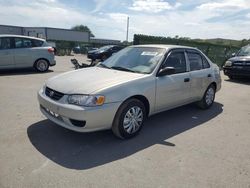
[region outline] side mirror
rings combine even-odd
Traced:
[[[236,53],[232,53],[231,56],[231,57],[235,57],[236,55]]]
[[[158,74],[159,77],[173,74],[175,73],[175,68],[173,67],[166,67],[162,69],[161,69]]]

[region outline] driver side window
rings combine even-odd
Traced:
[[[184,52],[172,52],[168,57],[162,66],[162,68],[171,67],[175,68],[175,74],[182,73],[186,72],[186,63],[185,56]]]

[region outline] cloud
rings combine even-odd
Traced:
[[[96,37],[101,38],[108,38],[112,39],[125,40],[126,36],[126,21],[128,14],[130,18],[129,40],[133,40],[133,34],[143,34],[165,36],[174,36],[178,35],[183,37],[200,38],[228,38],[237,39],[250,38],[249,32],[250,28],[250,17],[249,4],[245,7],[247,1],[239,0],[217,0],[216,2],[221,4],[210,4],[213,2],[206,0],[198,0],[197,4],[190,9],[181,10],[181,8],[176,8],[178,4],[168,4],[163,11],[159,12],[160,8],[154,8],[148,11],[144,10],[139,12],[130,9],[136,1],[131,2],[124,6],[111,4],[113,1],[122,2],[119,0],[109,0],[108,9],[106,4],[98,11],[92,14],[92,10],[85,10],[81,7],[72,7],[70,3],[65,4],[58,0],[10,0],[8,1],[0,0],[0,23],[8,25],[35,26],[47,27],[70,28],[75,25],[81,24],[86,25],[90,28]],[[238,6],[237,10],[223,11],[228,10],[228,6],[221,6],[227,4]],[[182,7],[193,2],[190,0],[177,0],[182,3]],[[155,2],[161,2],[166,3],[166,1],[152,1]],[[232,19],[237,16],[237,21]],[[115,9],[116,6],[120,7]],[[221,8],[215,8],[219,6]]]
[[[199,26],[200,24],[196,22],[187,22],[183,24],[186,26]]]
[[[108,1],[106,0],[94,0],[96,6],[94,10],[92,12],[94,13],[99,11],[103,9],[102,8],[106,5]]]
[[[224,0],[220,2],[214,2],[204,3],[197,7],[198,9],[205,10],[209,10],[226,11],[234,11],[239,10],[246,9],[250,8],[250,4],[248,0],[248,3],[247,0]]]
[[[131,7],[129,7],[130,10],[139,11],[143,11],[155,13],[161,12],[165,10],[171,10],[176,8],[180,6],[182,4],[178,3],[174,4],[176,5],[169,5],[171,4],[167,2],[162,0],[134,0],[134,1]]]
[[[61,27],[65,27],[65,25],[71,26],[75,23],[80,23],[84,21],[90,17],[86,15],[85,16],[77,11],[73,11],[69,9],[62,4],[56,1],[49,0],[37,0],[33,1],[23,0],[16,4],[8,5],[4,5],[0,6],[0,23],[9,25],[14,24],[12,25],[33,26],[38,26]],[[12,13],[10,15],[10,8]],[[48,1],[45,4],[44,1]]]
[[[107,15],[113,20],[117,22],[123,22],[127,21],[128,15],[123,13],[108,13]]]
[[[208,15],[205,21],[210,22],[217,22],[223,24],[229,23],[229,22],[234,25],[236,21],[238,25],[240,20],[241,23],[246,22],[247,17],[247,13],[249,13],[250,11],[250,5],[249,1],[245,0],[219,0],[221,1],[214,2],[210,2],[202,3],[201,5],[197,6],[197,10],[199,11],[203,11],[203,15],[204,14]]]

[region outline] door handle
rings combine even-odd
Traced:
[[[189,82],[190,80],[190,78],[186,78],[185,77],[184,82]]]
[[[209,73],[207,77],[209,77],[209,78],[213,76],[210,74]]]

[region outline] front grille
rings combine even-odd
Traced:
[[[47,96],[52,99],[55,100],[60,100],[64,95],[64,94],[54,90],[50,88],[46,87],[45,92],[46,96]]]
[[[234,63],[233,61],[233,66],[239,66],[250,67],[250,61],[235,61]]]

